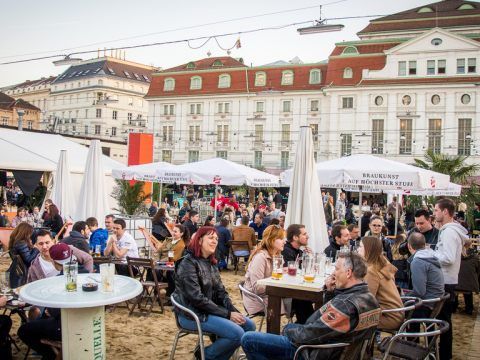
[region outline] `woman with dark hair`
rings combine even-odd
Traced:
[[[195,312],[200,317],[202,330],[215,334],[216,338],[212,345],[205,348],[205,359],[229,359],[240,345],[242,337],[245,331],[255,331],[255,323],[244,316],[234,307],[222,282],[216,264],[215,252],[218,242],[218,236],[215,227],[204,226],[199,229],[192,238],[184,257],[176,262],[175,291],[173,295],[179,303]],[[179,322],[182,327],[192,330],[196,329],[195,321],[179,310],[178,314]],[[195,352],[196,359],[200,357],[198,346]]]
[[[170,237],[170,232],[166,224],[168,220],[166,216],[166,209],[164,208],[159,208],[152,220],[152,233],[155,238],[161,241],[165,240],[165,238]]]
[[[215,221],[213,215],[208,215],[206,218],[203,226],[215,226]]]
[[[25,284],[26,280],[26,274],[30,265],[39,253],[38,249],[33,246],[31,238],[34,230],[32,226],[24,222],[22,222],[14,229],[10,236],[9,243],[9,252],[12,262],[9,269],[10,279],[10,287],[15,288]],[[17,267],[17,260],[16,255],[20,255],[21,258],[26,268],[25,276],[23,277],[15,271]]]
[[[368,267],[367,274],[364,279],[368,286],[370,291],[376,298],[382,310],[404,307],[395,283],[395,274],[397,270],[387,259],[384,255],[382,243],[380,238],[372,236],[365,236],[361,241],[358,250],[358,254],[362,256],[366,261]],[[404,314],[400,312],[387,313],[382,314],[378,327],[381,329],[398,330],[404,319]]]
[[[53,237],[54,237],[59,233],[63,226],[63,220],[59,213],[59,211],[56,205],[52,204],[50,204],[48,208],[49,217],[47,221],[45,221],[44,226],[49,228],[51,230],[52,236]],[[63,239],[63,236],[59,237]]]

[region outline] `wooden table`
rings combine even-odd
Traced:
[[[280,334],[281,304],[282,298],[289,298],[312,301],[314,303],[319,307],[323,304],[323,289],[325,278],[323,277],[317,277],[313,283],[305,283],[301,275],[291,276],[284,274],[281,280],[276,280],[269,277],[258,281],[258,284],[266,286],[266,293],[268,296],[267,321],[267,333]]]

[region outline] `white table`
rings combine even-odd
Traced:
[[[271,277],[259,280],[257,284],[266,286],[265,292],[268,297],[267,320],[267,333],[280,334],[281,302],[283,298],[291,298],[311,301],[320,306],[323,302],[323,288],[325,281],[325,277],[317,276],[312,284],[303,281],[303,276],[299,275],[291,276],[287,274],[283,274],[283,278],[279,280],[273,279]]]
[[[99,282],[99,290],[92,292],[82,292],[82,284],[94,282],[91,278],[100,281],[100,274],[79,274],[77,281],[77,292],[67,292],[65,288],[65,281],[64,276],[55,276],[30,283],[21,288],[19,296],[22,301],[30,304],[61,309],[62,335],[62,351],[63,359],[106,359],[105,342],[105,315],[104,306],[128,300],[139,295],[142,291],[142,286],[139,281],[125,276],[115,275],[114,286],[114,293],[103,293]]]

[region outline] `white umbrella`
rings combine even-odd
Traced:
[[[86,163],[80,194],[78,201],[76,220],[84,220],[89,217],[95,217],[98,221],[101,228],[104,224],[104,217],[109,211],[108,201],[107,199],[108,195],[105,191],[105,186],[104,181],[105,177],[105,173],[102,156],[102,152],[99,140],[92,140],[89,150]]]
[[[315,167],[313,152],[313,144],[312,131],[309,126],[303,126],[300,130],[300,139],[297,148],[294,166],[292,173],[285,224],[287,226],[291,224],[304,224],[310,236],[310,240],[309,245],[314,252],[322,252],[329,244],[327,228],[320,189],[319,181]]]
[[[117,169],[112,169],[112,176],[117,179],[128,180],[133,180],[149,182],[174,183],[174,177],[168,176],[169,172],[173,172],[176,166],[166,162],[154,162],[156,163],[151,163],[129,166],[122,167]],[[166,172],[167,176],[164,176]]]
[[[72,213],[73,207],[73,198],[71,188],[70,171],[67,152],[66,150],[61,150],[60,155],[54,177],[54,180],[51,198],[53,202],[58,208],[63,218],[71,217],[74,214]]]

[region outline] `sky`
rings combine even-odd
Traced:
[[[84,0],[77,2],[61,0],[25,0],[5,2],[2,6],[2,35],[0,39],[0,62],[34,58],[41,56],[69,54],[76,51],[94,50],[94,53],[75,56],[85,59],[97,57],[97,49],[173,41],[229,33],[236,34],[217,38],[219,44],[213,39],[204,44],[205,40],[196,40],[180,43],[126,50],[126,60],[167,68],[207,57],[209,52],[212,56],[228,56],[224,49],[231,48],[239,37],[242,48],[231,50],[231,57],[242,57],[247,65],[257,66],[280,60],[289,60],[297,56],[306,63],[326,60],[337,42],[357,40],[356,33],[366,26],[370,18],[330,20],[329,24],[340,23],[346,27],[339,32],[299,36],[296,29],[310,24],[287,26],[281,29],[262,31],[238,35],[238,32],[264,28],[285,26],[293,23],[312,22],[320,17],[319,6],[322,5],[322,18],[328,18],[373,15],[387,15],[434,2],[434,0],[413,0],[391,1],[365,0],[245,0],[241,1],[185,0],[181,1],[141,0]],[[54,66],[51,62],[59,58],[6,65],[0,65],[0,87],[61,73],[67,66]]]

